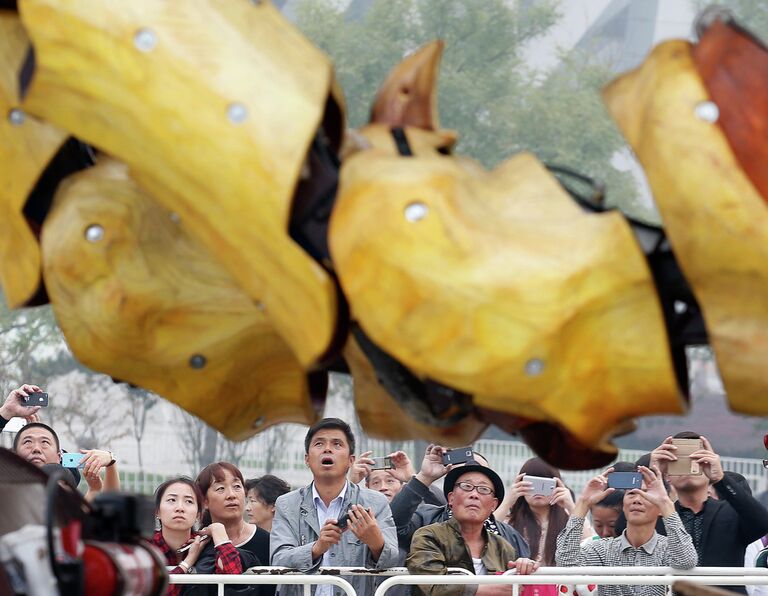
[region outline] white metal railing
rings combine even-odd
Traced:
[[[304,585],[305,596],[311,594],[311,585],[334,585],[342,589],[347,596],[357,596],[350,583],[341,576],[372,575],[378,577],[388,577],[376,589],[375,596],[384,596],[388,589],[397,585],[480,585],[491,584],[512,585],[513,596],[519,596],[519,586],[529,584],[630,585],[667,586],[668,592],[674,582],[682,580],[700,585],[768,585],[768,569],[763,568],[723,567],[701,567],[688,570],[679,570],[669,567],[542,567],[533,575],[516,575],[513,570],[501,575],[477,576],[462,568],[448,568],[448,575],[409,575],[406,568],[393,568],[386,570],[369,570],[357,567],[323,568],[317,574],[308,574],[284,567],[254,567],[242,575],[170,575],[171,584],[197,584],[218,585],[218,596],[224,596],[224,585]]]
[[[378,577],[390,577],[408,575],[408,570],[404,567],[395,567],[381,570],[369,569],[358,567],[320,567],[316,574],[308,574],[292,568],[276,566],[256,566],[246,570],[243,575],[203,574],[194,574],[190,575],[178,574],[169,575],[171,584],[196,584],[217,585],[219,596],[223,596],[224,586],[229,584],[246,585],[286,585],[303,585],[305,596],[310,596],[312,585],[330,584],[340,586],[349,596],[355,596],[356,593],[350,584],[339,576],[349,576],[368,575]],[[457,575],[473,576],[472,572],[462,568],[448,568],[447,572],[450,576]]]
[[[431,584],[452,585],[512,585],[512,596],[519,596],[520,585],[564,584],[627,585],[667,586],[667,593],[674,582],[683,580],[692,583],[703,585],[768,585],[768,568],[736,568],[702,567],[689,570],[679,570],[669,567],[571,567],[567,568],[545,567],[530,575],[516,575],[513,570],[502,575],[465,577],[438,575],[423,575],[397,576],[389,578],[380,584],[373,596],[384,596],[388,589],[397,585],[427,585]]]
[[[246,574],[240,575],[184,574],[169,575],[171,584],[217,585],[217,596],[224,596],[224,589],[226,585],[286,585],[305,585],[305,595],[311,594],[311,585],[332,585],[342,589],[347,596],[357,596],[355,591],[349,582],[337,576],[327,575],[254,575]]]

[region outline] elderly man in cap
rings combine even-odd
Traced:
[[[519,574],[533,573],[539,566],[531,559],[519,558],[514,547],[502,537],[486,530],[485,522],[504,497],[504,486],[499,476],[491,469],[476,463],[452,469],[445,477],[444,489],[452,515],[447,521],[432,524],[419,529],[414,534],[406,564],[411,574],[446,574],[449,567],[460,567],[479,575],[500,574],[510,568],[515,568]],[[445,596],[474,595],[491,596],[512,594],[512,585],[486,585],[478,586],[456,585],[427,585],[418,587],[416,593]]]

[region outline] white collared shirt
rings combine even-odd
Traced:
[[[346,482],[338,495],[332,500],[327,508],[319,495],[313,481],[312,486],[313,501],[317,514],[318,526],[321,530],[327,519],[338,519],[342,513],[341,509],[343,500],[346,494],[348,484]],[[323,586],[318,586],[315,592],[315,596],[332,596],[333,592],[333,587],[328,584]],[[332,566],[331,551],[333,547],[323,554],[321,566]]]

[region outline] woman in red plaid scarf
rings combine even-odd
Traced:
[[[207,541],[212,538],[215,545],[217,564],[215,573],[242,573],[242,567],[238,552],[228,539],[224,526],[215,522],[199,532],[194,532],[192,528],[202,517],[204,498],[198,487],[192,479],[185,477],[177,477],[162,483],[155,492],[156,515],[160,523],[160,529],[154,533],[153,542],[162,552],[168,566],[172,566],[170,574],[186,574],[196,563]],[[184,586],[174,585],[169,587],[168,594],[178,596]]]

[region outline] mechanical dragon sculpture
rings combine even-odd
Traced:
[[[439,126],[434,93],[442,43],[429,44],[396,66],[377,94],[368,126],[346,132],[343,99],[330,62],[267,2],[198,0],[179,6],[157,0],[22,0],[0,3],[0,255],[0,283],[11,308],[50,302],[70,348],[90,368],[161,394],[236,440],[280,422],[312,423],[320,415],[330,370],[349,372],[354,379],[356,410],[367,433],[390,439],[422,438],[450,445],[468,444],[491,423],[522,436],[538,453],[563,468],[591,468],[610,461],[617,452],[610,439],[631,429],[635,416],[686,411],[686,345],[712,344],[733,410],[754,415],[768,414],[768,181],[765,104],[768,99],[768,50],[722,13],[700,20],[699,42],[671,41],[659,45],[639,68],[618,78],[604,90],[604,100],[648,174],[664,227],[642,225],[570,189],[568,172],[546,167],[530,153],[517,154],[490,171],[451,150],[457,135]]]

